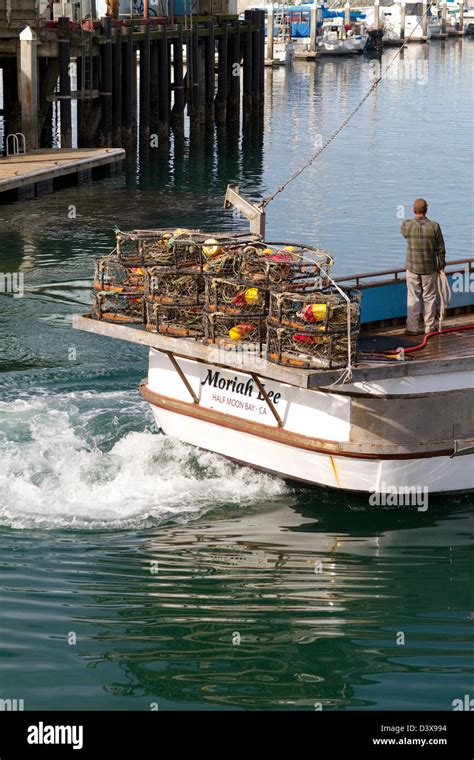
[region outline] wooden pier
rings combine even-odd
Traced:
[[[11,199],[11,193],[16,191],[18,197],[24,199],[50,193],[55,189],[55,185],[64,184],[62,178],[68,176],[71,182],[78,184],[96,177],[102,177],[110,172],[111,167],[115,168],[126,156],[124,149],[43,149],[0,158],[0,201],[5,197]]]
[[[8,0],[0,0],[0,66],[3,78],[5,134],[22,132],[25,136],[28,150],[55,147],[59,132],[61,148],[72,148],[72,135],[77,133],[77,147],[132,147],[139,141],[141,147],[157,147],[157,142],[166,142],[172,132],[177,139],[183,138],[188,117],[190,134],[214,125],[239,129],[240,113],[247,124],[262,119],[264,92],[264,11],[246,11],[244,21],[232,14],[198,15],[178,17],[114,19],[110,16],[97,20],[72,20],[63,16],[54,22],[38,16],[36,0],[21,0],[21,9],[8,16]]]

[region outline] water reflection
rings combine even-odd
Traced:
[[[201,519],[197,524],[171,526],[138,537],[131,547],[114,546],[94,565],[95,580],[80,583],[80,594],[92,594],[108,621],[101,624],[81,653],[91,667],[114,665],[114,679],[105,687],[108,693],[126,700],[132,697],[141,706],[156,699],[161,708],[176,706],[271,708],[295,707],[311,709],[320,701],[324,709],[373,707],[450,709],[450,701],[466,689],[473,670],[469,662],[473,585],[467,588],[468,554],[472,550],[474,521],[468,498],[452,505],[438,504],[428,514],[366,511],[347,509],[346,497],[306,490],[273,507],[247,513]],[[405,646],[396,645],[399,631],[405,634]],[[393,688],[394,680],[404,675],[403,687]],[[102,590],[98,593],[97,578],[102,575]]]

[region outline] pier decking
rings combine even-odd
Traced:
[[[6,192],[23,189],[27,191],[25,197],[27,197],[29,189],[31,195],[41,195],[43,191],[49,192],[54,190],[54,180],[67,175],[75,175],[78,182],[82,179],[94,178],[94,170],[107,168],[120,162],[125,158],[125,150],[117,148],[106,148],[104,149],[42,149],[0,158],[0,201]]]

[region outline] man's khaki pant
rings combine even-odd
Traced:
[[[408,293],[407,308],[407,330],[411,332],[419,332],[419,318],[423,305],[424,321],[424,327],[425,333],[431,332],[436,330],[437,295],[437,272],[425,275],[420,275],[407,271],[406,276]]]

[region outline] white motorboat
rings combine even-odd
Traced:
[[[346,33],[343,28],[339,27],[326,27],[323,31],[322,35],[317,38],[317,48],[320,55],[352,55],[362,52],[367,42],[367,35],[356,35],[350,32]]]

